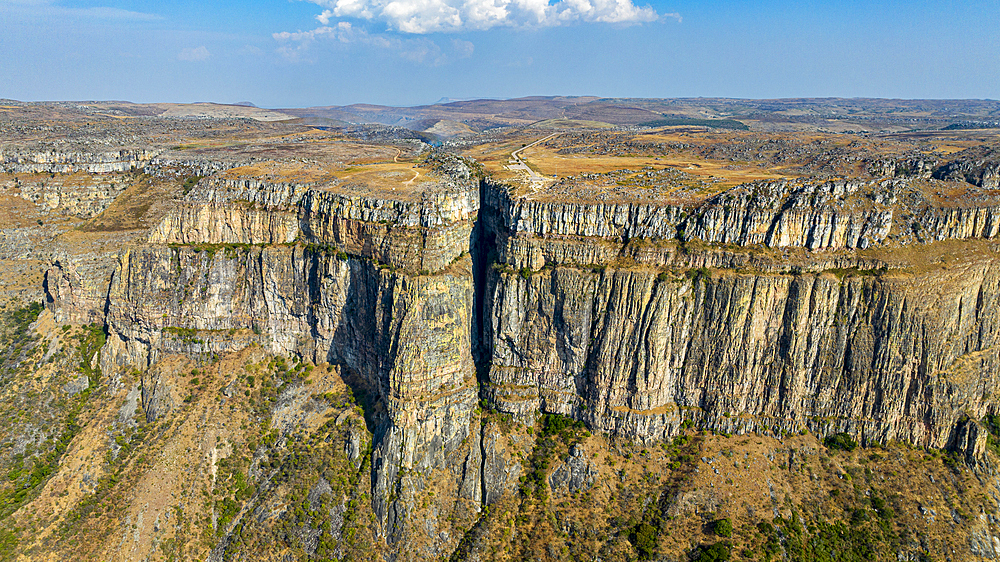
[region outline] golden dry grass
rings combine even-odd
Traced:
[[[31,202],[18,195],[7,192],[0,194],[0,223],[5,228],[20,228],[30,226],[34,224],[43,217],[36,206]]]
[[[294,145],[282,145],[278,142],[271,152],[257,144],[254,148],[263,148],[257,153],[274,158],[249,165],[234,168],[217,175],[225,179],[258,179],[277,182],[313,184],[367,184],[372,190],[389,192],[418,190],[421,184],[440,179],[418,161],[417,156],[404,154],[400,149],[390,145],[372,145],[318,138],[308,141],[304,146],[299,141]]]
[[[530,148],[523,153],[526,160],[540,173],[550,176],[579,175],[585,173],[604,173],[624,169],[636,171],[647,167],[658,168],[676,168],[703,179],[721,179],[720,187],[729,187],[756,180],[787,178],[797,175],[782,173],[782,167],[759,168],[755,166],[734,166],[732,162],[687,158],[626,157],[612,156],[564,156],[545,149]]]
[[[325,166],[310,163],[266,161],[230,169],[217,175],[221,179],[235,180],[246,179],[254,179],[277,182],[298,183],[318,183],[335,179],[334,170]]]
[[[426,166],[402,161],[394,162],[392,160],[373,163],[356,163],[346,166],[327,166],[315,164],[282,163],[270,161],[233,169],[223,173],[219,177],[230,179],[252,178],[278,182],[314,184],[319,188],[333,191],[344,190],[355,190],[360,187],[383,196],[406,199],[421,192],[423,188],[445,179]]]
[[[809,176],[817,169],[825,170],[826,177],[869,177],[871,162],[931,154],[939,157],[1000,138],[997,134],[988,132],[933,132],[866,137],[816,132],[761,133],[749,131],[695,130],[690,127],[666,127],[643,132],[627,131],[592,131],[581,136],[575,130],[560,134],[553,139],[522,150],[520,154],[525,163],[539,174],[549,179],[546,185],[531,184],[525,174],[508,170],[511,153],[540,139],[544,135],[511,134],[496,141],[466,148],[464,155],[479,161],[494,178],[516,185],[519,193],[537,198],[566,196],[564,184],[558,193],[547,193],[557,178],[571,177],[575,186],[570,198],[587,200],[597,196],[631,198],[619,187],[629,182],[628,175],[642,171],[672,169],[684,172],[690,180],[656,187],[661,193],[693,188],[698,192],[694,198],[701,198],[743,183]],[[926,188],[928,195],[946,205],[961,201],[967,187],[939,183]],[[604,178],[583,178],[583,174],[604,174],[618,172],[610,183]],[[823,163],[832,158],[830,166]]]
[[[420,192],[421,188],[444,179],[426,166],[401,162],[390,162],[375,164],[349,167],[334,173],[335,176],[346,183],[355,184],[363,184],[370,189],[382,192],[395,192],[400,194]]]
[[[610,128],[615,126],[609,123],[598,121],[581,120],[560,118],[561,119],[548,119],[531,124],[528,128],[568,129],[574,129],[581,128],[585,129],[596,128]]]
[[[595,154],[584,150],[576,154],[558,154],[559,149],[551,148],[544,143],[524,150],[521,154],[527,164],[542,175],[563,177],[591,173],[605,173],[617,170],[638,170],[649,167],[660,169],[669,167],[682,170],[694,176],[713,180],[722,187],[758,180],[794,177],[798,174],[789,174],[783,166],[760,166],[749,163],[740,164],[729,160],[714,160],[702,158],[692,152],[659,156],[651,154],[633,154],[619,155]],[[728,142],[753,135],[748,133],[717,132],[691,133],[688,128],[665,128],[651,133],[638,135],[632,132],[605,132],[600,136],[613,142],[682,143],[702,146]],[[514,179],[517,175],[505,169],[511,152],[542,137],[516,137],[504,143],[481,145],[468,149],[465,154],[478,160],[488,171],[501,180]],[[808,142],[824,137],[818,133],[802,137],[801,142]]]
[[[490,142],[470,147],[464,150],[462,154],[479,162],[490,175],[499,180],[503,181],[512,180],[518,178],[519,174],[509,171],[506,167],[511,157],[511,153],[526,145],[548,136],[546,133],[537,133],[533,135],[524,135],[512,136],[500,142]]]

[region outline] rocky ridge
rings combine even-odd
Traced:
[[[346,382],[366,397],[371,432],[370,503],[379,537],[394,556],[432,558],[455,552],[470,521],[444,522],[436,515],[459,503],[474,514],[505,501],[518,488],[517,447],[482,418],[481,405],[531,427],[540,412],[568,416],[613,438],[653,445],[681,435],[689,425],[730,434],[848,433],[869,444],[893,441],[958,450],[971,465],[984,458],[986,434],[974,421],[996,413],[998,263],[996,207],[989,192],[959,204],[940,205],[910,180],[760,182],[738,186],[698,203],[660,204],[550,202],[488,180],[478,182],[462,161],[448,159],[440,166],[447,179],[398,196],[358,186],[205,178],[138,243],[121,252],[103,303],[69,262],[54,263],[46,286],[51,308],[67,322],[103,321],[108,338],[99,359],[104,374],[121,381],[134,369],[144,374],[142,401],[153,420],[176,405],[177,398],[158,368],[167,356],[204,357],[253,349],[337,366]],[[562,494],[586,493],[599,472],[580,448],[550,475],[550,486]],[[954,244],[961,251],[928,267],[889,257],[893,252],[924,251],[934,244]]]
[[[0,163],[7,173],[71,173],[79,171],[94,173],[124,172],[142,167],[157,155],[158,151],[143,149],[121,149],[123,150],[105,152],[49,150],[42,151],[17,150],[0,152]]]

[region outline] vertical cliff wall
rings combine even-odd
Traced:
[[[676,434],[685,420],[732,434],[779,428],[790,433],[806,427],[822,435],[844,430],[878,442],[893,439],[934,446],[946,446],[955,422],[966,413],[978,419],[995,407],[998,272],[996,262],[973,263],[959,274],[839,277],[834,274],[766,275],[718,271],[694,277],[663,275],[653,271],[610,268],[600,272],[557,266],[531,275],[493,270],[491,281],[489,338],[493,345],[490,393],[499,408],[529,418],[536,409],[574,415],[603,430],[643,439],[661,439]]]
[[[612,437],[648,443],[676,435],[689,423],[727,433],[848,432],[868,442],[902,441],[981,454],[984,438],[966,422],[996,411],[999,266],[987,215],[993,210],[925,209],[922,215],[950,225],[945,242],[915,246],[911,235],[899,236],[898,209],[860,186],[832,184],[814,190],[782,184],[765,199],[762,187],[699,207],[545,202],[494,183],[448,185],[416,196],[382,199],[361,193],[282,184],[206,182],[152,231],[146,243],[122,251],[107,301],[108,342],[102,355],[104,370],[147,369],[169,354],[203,356],[252,346],[338,365],[345,379],[364,399],[372,438],[370,499],[383,541],[403,558],[435,558],[454,551],[485,505],[500,501],[515,484],[520,466],[481,422],[478,402],[532,425],[539,412],[564,414]],[[458,506],[465,517],[444,517]],[[969,227],[960,216],[979,217]]]
[[[943,448],[955,440],[956,424],[967,415],[979,419],[995,410],[997,307],[1000,283],[995,247],[974,242],[950,242],[944,262],[906,261],[921,253],[941,253],[933,247],[889,240],[897,185],[886,185],[889,195],[855,183],[791,187],[785,183],[729,192],[697,208],[551,203],[515,196],[503,186],[487,184],[483,214],[492,213],[497,260],[487,272],[483,341],[490,351],[486,393],[499,409],[529,421],[538,410],[570,415],[611,434],[654,441],[677,434],[685,421],[730,433],[810,430],[823,435],[844,430],[872,441],[898,440]],[[993,238],[989,206],[964,209],[926,208],[921,220],[955,223],[948,233],[931,238]],[[851,249],[875,244],[882,246],[879,253]],[[832,248],[820,253],[805,251],[819,246]]]
[[[233,189],[219,201],[197,201],[207,194],[196,192],[152,232],[147,243],[123,251],[109,293],[104,367],[108,373],[130,368],[146,369],[168,354],[206,355],[258,345],[275,354],[294,354],[340,366],[343,377],[364,400],[373,435],[371,503],[380,525],[379,535],[390,544],[422,545],[421,556],[435,557],[451,551],[481,506],[483,485],[476,372],[472,356],[475,288],[469,242],[478,202],[466,187],[458,196],[429,194],[414,201],[383,200],[290,189],[291,196],[270,206],[248,202],[270,186],[261,184],[233,197]],[[460,520],[437,520],[455,509],[455,504],[466,504]],[[440,510],[415,509],[425,503],[441,504]]]

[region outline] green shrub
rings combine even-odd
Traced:
[[[711,270],[705,267],[700,268],[687,270],[685,273],[686,277],[691,280],[696,282],[700,280],[710,280],[712,276]]]
[[[721,541],[708,546],[704,545],[700,546],[691,554],[690,558],[692,562],[726,562],[730,560],[731,552],[730,546],[727,542]]]
[[[727,538],[732,536],[733,532],[733,526],[731,521],[728,517],[714,521],[713,526],[713,530],[716,535]]]
[[[543,435],[553,435],[562,432],[567,429],[582,429],[586,426],[582,422],[560,414],[545,414],[542,419],[543,431]]]
[[[191,176],[186,178],[182,185],[183,194],[187,195],[193,188],[202,178],[202,176]]]
[[[656,527],[647,523],[642,523],[635,526],[630,534],[629,539],[639,554],[641,558],[647,560],[651,559],[655,556],[658,545],[658,531]]]
[[[826,437],[824,440],[824,444],[828,449],[835,450],[852,451],[857,448],[858,444],[851,436],[844,432],[840,432]]]

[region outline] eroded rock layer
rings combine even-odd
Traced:
[[[743,433],[770,427],[794,432],[806,427],[823,435],[844,430],[874,441],[897,440],[938,447],[949,445],[957,420],[967,415],[978,418],[995,409],[997,301],[1000,282],[996,250],[990,243],[948,243],[950,263],[900,262],[899,253],[944,251],[906,239],[889,240],[893,214],[901,212],[892,193],[905,189],[893,183],[864,197],[869,206],[847,204],[860,185],[833,183],[789,191],[784,184],[729,191],[692,210],[677,206],[579,205],[533,202],[530,197],[513,198],[503,187],[489,185],[483,214],[494,226],[497,261],[488,273],[484,341],[491,351],[487,393],[499,409],[530,420],[538,410],[568,414],[612,434],[653,441],[676,434],[685,420],[724,432]],[[921,215],[932,240],[996,237],[992,207],[945,208],[925,206]],[[794,217],[822,217],[823,235]],[[842,251],[877,244],[882,252]],[[795,247],[829,249],[819,253],[797,251]]]
[[[442,502],[442,511],[451,511],[453,502],[466,502],[468,513],[478,512],[487,485],[497,494],[508,484],[503,474],[484,481],[479,425],[474,416],[478,400],[476,372],[472,357],[474,284],[468,247],[474,210],[468,200],[441,199],[451,206],[443,211],[431,197],[422,204],[343,197],[307,190],[272,207],[242,199],[220,202],[183,204],[150,233],[149,242],[123,251],[108,295],[108,340],[102,360],[106,373],[134,367],[148,369],[168,354],[202,355],[234,351],[257,344],[273,353],[302,355],[313,361],[340,365],[345,379],[369,399],[373,413],[372,507],[387,542],[427,543],[430,556],[450,551],[461,534],[439,535],[440,522],[415,520],[414,507],[423,501]],[[451,491],[436,499],[430,489]]]
[[[434,558],[456,551],[480,509],[510,497],[521,467],[480,417],[481,404],[532,426],[539,413],[563,414],[613,438],[653,444],[680,434],[689,424],[729,434],[811,432],[822,437],[844,431],[867,443],[894,441],[959,449],[974,463],[984,450],[985,434],[970,421],[995,412],[1000,283],[993,201],[946,207],[916,193],[908,182],[767,182],[737,187],[698,203],[555,203],[487,180],[476,186],[467,173],[416,192],[390,193],[334,184],[204,179],[139,243],[122,252],[105,302],[108,339],[100,359],[105,372],[153,371],[164,356],[207,356],[259,346],[268,352],[337,365],[346,382],[365,399],[371,440],[370,502],[380,537],[390,549],[421,548],[414,558]],[[551,477],[582,491],[596,469],[582,460]],[[51,277],[53,301],[74,299],[73,271],[60,265]],[[149,374],[149,410],[159,411],[177,401]],[[442,521],[439,516],[461,505],[471,517]],[[93,302],[74,308],[63,303],[61,310],[94,310]]]

